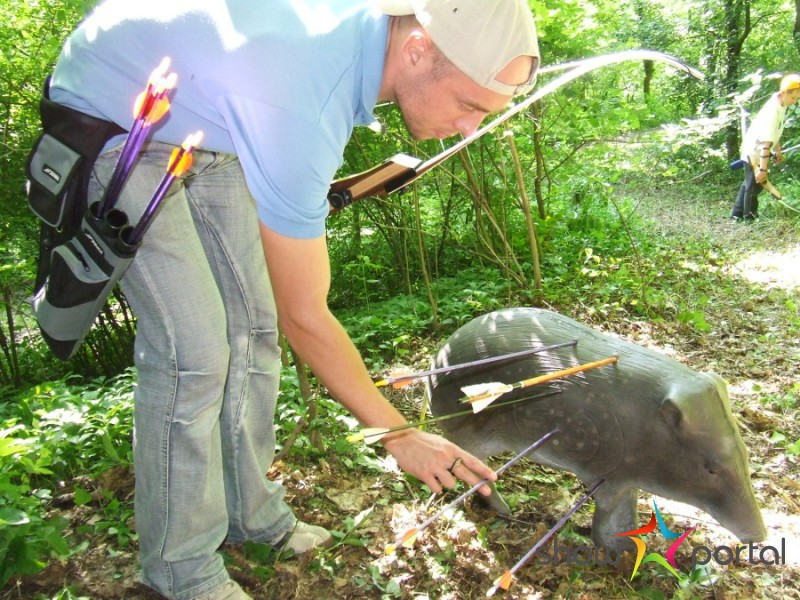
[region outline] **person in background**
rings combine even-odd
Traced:
[[[774,157],[776,164],[781,162],[782,158],[780,140],[783,131],[787,107],[795,104],[800,96],[800,74],[789,74],[781,79],[779,91],[772,95],[759,111],[744,134],[741,149],[741,158],[744,164],[745,176],[732,209],[731,218],[736,221],[752,221],[758,217],[758,197],[768,179],[770,156]]]
[[[325,236],[327,194],[354,126],[372,124],[376,102],[395,102],[411,134],[419,140],[474,133],[483,119],[533,87],[539,59],[535,25],[526,0],[413,0],[406,2],[275,0],[267,3],[244,0],[106,0],[67,39],[50,82],[51,100],[129,128],[133,102],[153,68],[167,55],[178,78],[167,117],[158,123],[116,205],[136,223],[164,172],[170,154],[188,134],[202,129],[204,138],[185,177],[174,183],[121,284],[138,318],[134,357],[138,375],[134,417],[135,510],[143,583],[174,600],[239,600],[250,598],[227,574],[218,547],[250,540],[301,553],[332,542],[327,529],[298,521],[284,500],[284,488],[265,478],[275,451],[274,417],[279,379],[278,319],[287,340],[331,393],[365,426],[392,428],[407,421],[376,389],[353,343],[327,306],[330,272]],[[470,486],[495,475],[487,465],[443,438],[411,427],[381,440],[401,468],[438,492],[460,479]],[[96,160],[88,201],[98,201],[114,169],[122,141],[115,138]]]

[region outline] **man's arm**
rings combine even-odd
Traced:
[[[334,398],[344,405],[363,425],[370,427],[390,427],[405,424],[406,420],[375,387],[357,350],[341,325],[328,309],[327,300],[330,283],[330,269],[326,243],[323,237],[308,240],[289,238],[276,233],[261,223],[261,236],[282,330],[295,351],[304,359]],[[454,474],[471,486],[484,478],[494,479],[492,470],[470,454],[441,437],[410,428],[384,437],[382,443],[396,458],[400,467],[425,483],[435,492],[455,484],[455,479],[448,470],[458,456],[464,460]],[[490,493],[485,485],[482,493]]]
[[[755,181],[760,184],[767,180],[768,176],[769,161],[773,144],[771,141],[762,141],[759,145],[759,159],[758,164],[755,170]]]

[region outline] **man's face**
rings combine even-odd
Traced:
[[[511,101],[511,96],[500,94],[482,87],[455,67],[438,69],[432,68],[405,80],[396,87],[396,102],[402,113],[408,130],[415,139],[443,139],[459,133],[466,136],[474,132],[487,115],[503,109]]]
[[[784,106],[790,106],[796,103],[800,97],[800,88],[795,88],[784,92]]]

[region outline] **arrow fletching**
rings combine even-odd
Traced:
[[[154,101],[153,106],[145,118],[145,126],[150,126],[160,120],[170,109],[170,102],[166,95]]]
[[[192,152],[199,144],[202,140],[203,136],[203,131],[199,131],[186,137],[180,148],[173,149],[167,170],[173,177],[181,177],[190,167],[192,163]]]
[[[490,405],[503,394],[495,394],[497,395],[492,395],[481,400],[477,400],[471,403],[472,408],[474,413],[476,414],[482,411]]]
[[[506,571],[503,575],[495,581],[493,586],[487,591],[486,596],[488,597],[492,597],[501,589],[507,591],[510,587],[513,582],[513,575],[510,571]]]
[[[397,546],[401,545],[407,548],[412,547],[419,533],[419,529],[413,528],[407,531],[396,539],[396,543],[387,545],[384,551],[386,555],[394,554],[397,550]]]
[[[496,382],[463,387],[462,390],[467,394],[460,402],[468,402],[473,404],[473,409],[476,413],[485,408],[499,397],[515,389],[521,389],[567,376],[617,362],[618,358],[616,356],[541,375],[511,384],[504,384]],[[471,394],[466,390],[474,390],[479,393]],[[481,386],[488,386],[485,390],[481,391]],[[479,408],[475,408],[476,402]]]
[[[499,382],[489,382],[487,383],[475,384],[462,387],[461,389],[467,396],[472,397],[495,394],[500,394],[505,393],[513,389],[511,385],[506,384]]]
[[[150,119],[153,123],[162,117],[166,112],[163,108],[157,110],[158,117],[153,119],[149,117],[153,113],[156,103],[165,96],[167,92],[175,86],[177,79],[176,73],[166,73],[171,61],[169,57],[165,57],[162,62],[151,74],[146,87],[144,91],[138,95],[134,104],[133,117],[137,120]]]
[[[158,84],[158,82],[162,80],[170,67],[171,61],[170,57],[167,56],[163,58],[161,63],[152,71],[148,81],[148,89],[155,88]]]
[[[513,582],[513,575],[510,571],[506,571],[499,579],[499,587],[504,590],[508,590]]]
[[[402,535],[397,537],[395,544],[386,547],[386,553],[389,554],[396,551],[397,545],[401,545],[407,548],[412,547],[417,538],[420,530],[415,527],[408,530]]]
[[[164,198],[175,179],[185,173],[192,163],[192,152],[195,146],[202,140],[203,132],[199,131],[188,136],[180,147],[174,149],[168,162],[165,174],[147,205],[138,223],[125,234],[125,242],[130,246],[138,245],[151,224]]]
[[[513,386],[499,382],[491,382],[487,383],[465,386],[460,389],[466,394],[466,398],[462,401],[470,402],[474,413],[478,413],[487,407],[502,395],[513,390]]]
[[[140,93],[137,97],[134,103],[133,112],[134,119],[143,119],[144,115],[145,102],[150,96],[150,87],[148,83],[148,89]]]
[[[94,215],[102,219],[115,204],[124,184],[128,178],[138,155],[150,130],[150,126],[161,118],[169,111],[170,105],[167,94],[174,86],[178,76],[174,73],[165,74],[170,64],[170,59],[166,56],[160,64],[151,74],[145,89],[135,99],[133,109],[134,120],[114,170]]]
[[[371,444],[376,442],[383,438],[387,434],[398,429],[382,428],[365,428],[358,432],[350,435],[346,438],[348,442],[353,443],[363,441],[367,444]],[[409,426],[413,426],[416,424],[412,424]]]
[[[163,80],[172,60],[168,57],[164,57],[159,65],[150,74],[145,90],[138,95],[134,104],[133,115],[134,119],[144,118],[149,108],[148,104],[149,99],[155,95],[155,91],[159,84]]]
[[[405,370],[399,370],[397,371],[390,372],[389,376],[385,379],[375,382],[375,387],[383,387],[391,385],[396,390],[411,384],[417,377],[411,371]]]
[[[487,593],[487,597],[491,597],[500,589],[507,591],[513,583],[513,573],[509,570],[507,570],[494,583],[494,585]]]
[[[397,390],[410,385],[415,382],[418,378],[403,377],[405,378],[394,381],[391,384],[393,389]]]
[[[170,103],[167,94],[174,87],[178,76],[174,73],[170,73],[166,78],[162,78],[154,88],[150,94],[144,97],[142,109],[142,117],[146,126],[149,126],[157,122],[169,111]]]
[[[349,435],[345,438],[347,442],[353,444],[365,440],[367,432],[363,430]]]

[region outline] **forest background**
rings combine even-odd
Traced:
[[[751,453],[758,498],[788,532],[798,511],[797,457],[800,451],[797,416],[800,321],[797,298],[800,227],[800,182],[793,153],[771,176],[785,195],[781,203],[762,198],[761,220],[751,226],[730,224],[726,218],[743,174],[728,167],[738,155],[742,111],[754,113],[776,89],[782,74],[800,70],[800,1],[762,0],[531,0],[545,66],[637,47],[664,51],[704,71],[705,81],[649,61],[610,66],[567,85],[480,140],[400,194],[363,202],[329,219],[328,234],[333,277],[330,305],[352,336],[376,378],[397,366],[424,367],[446,336],[474,317],[502,307],[532,305],[550,308],[671,355],[699,370],[714,369],[729,381],[736,415]],[[148,592],[135,581],[135,524],[132,517],[131,420],[135,320],[122,294],[116,291],[78,355],[65,364],[53,358],[39,336],[29,306],[36,259],[37,223],[24,201],[25,161],[39,130],[38,99],[65,38],[94,3],[83,1],[4,0],[0,7],[0,134],[0,461],[0,598],[149,598]],[[471,598],[482,594],[500,570],[534,542],[498,540],[495,522],[479,527],[477,550],[460,537],[433,536],[425,551],[387,568],[374,553],[396,506],[405,502],[411,511],[434,501],[423,488],[389,469],[381,452],[346,444],[345,433],[356,425],[325,393],[287,347],[279,413],[280,459],[270,475],[284,480],[300,513],[328,516],[340,542],[334,550],[297,564],[255,547],[227,550],[232,572],[257,598],[329,596],[332,583],[338,596]],[[795,569],[697,572],[681,584],[653,569],[629,583],[624,575],[597,567],[523,572],[519,593],[589,597],[751,596],[799,597]],[[528,464],[525,473],[509,478],[505,493],[531,523],[553,523],[582,489],[573,477]],[[442,150],[440,143],[411,141],[394,107],[378,108],[382,131],[358,130],[348,146],[341,175],[359,172],[399,152],[427,158]],[[420,413],[420,386],[390,395],[412,420]],[[796,111],[790,109],[783,141],[786,148],[799,140]],[[362,489],[372,508],[341,500],[346,488]],[[570,531],[576,540],[588,539],[587,519],[578,515]],[[464,555],[485,570],[463,570]]]

